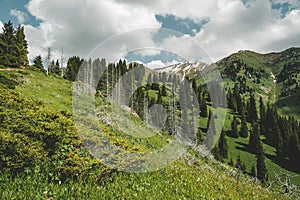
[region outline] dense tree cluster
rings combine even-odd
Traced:
[[[13,68],[20,67],[24,67],[28,65],[28,58],[27,56],[28,52],[27,50],[28,46],[27,42],[25,38],[24,29],[24,27],[20,25],[18,27],[14,28],[12,23],[10,21],[6,23],[5,22],[2,33],[0,33],[0,66],[5,67],[9,67]]]

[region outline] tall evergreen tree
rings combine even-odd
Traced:
[[[228,108],[232,109],[233,112],[236,112],[237,110],[236,99],[235,99],[233,94],[229,88],[227,95]]]
[[[3,29],[2,27],[3,31],[0,35],[0,65],[2,65],[6,67],[17,67],[17,57],[18,51],[17,53],[16,43],[13,25],[10,20],[9,22],[5,23]]]
[[[224,130],[222,130],[219,141],[218,145],[219,153],[222,158],[227,158],[228,156],[228,146],[226,138],[226,134]]]
[[[41,55],[39,55],[35,57],[33,62],[33,66],[37,69],[41,71],[45,70],[44,69],[43,66],[42,59]]]
[[[258,120],[258,117],[257,112],[255,99],[253,93],[252,95],[251,93],[249,102],[248,115],[248,120],[251,124],[252,123]]]
[[[15,40],[16,50],[17,56],[16,54],[17,62],[17,67],[23,66],[24,67],[28,65],[28,60],[27,53],[28,55],[27,47],[28,49],[28,44],[25,38],[24,29],[24,27],[20,25],[16,28],[15,33]]]
[[[260,135],[259,131],[259,127],[257,123],[258,122],[255,122],[252,127],[250,134],[249,145],[249,149],[252,153],[257,154],[259,149],[260,141],[259,135]]]
[[[69,58],[69,60],[68,60],[65,74],[65,78],[71,81],[75,81],[76,77],[77,74],[80,67],[83,62],[83,59],[79,59],[81,58],[77,56],[72,56],[74,57]]]
[[[230,137],[237,138],[239,137],[238,131],[236,118],[234,117],[232,122],[231,125],[231,129],[228,134]]]
[[[208,148],[212,147],[213,144],[215,140],[216,132],[215,121],[214,116],[210,110],[209,113],[207,125],[206,137],[204,142],[207,147]]]
[[[202,93],[202,99],[200,107],[200,116],[203,117],[207,117],[207,104],[206,100],[205,93]]]
[[[264,104],[262,97],[260,97],[260,129],[262,134],[266,133],[265,132],[264,122],[266,113]]]
[[[241,137],[247,138],[248,136],[248,130],[246,118],[245,114],[243,113],[241,117],[241,128],[239,134]]]
[[[268,177],[267,176],[267,169],[265,163],[265,157],[263,149],[260,140],[259,143],[256,159],[257,157],[257,166],[256,164],[257,170],[257,177],[260,181],[264,182],[267,181]]]

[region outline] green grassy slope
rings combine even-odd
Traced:
[[[300,59],[300,48],[292,48],[285,51],[278,53],[260,54],[249,51],[241,51],[221,60],[217,64],[221,72],[224,73],[225,69],[236,67],[237,60],[242,65],[253,68],[255,70],[260,71],[262,68],[265,72],[261,74],[260,83],[254,82],[254,77],[245,76],[245,70],[241,70],[237,72],[238,76],[246,77],[248,87],[252,89],[257,98],[256,102],[258,107],[258,99],[261,95],[266,104],[275,104],[280,114],[287,116],[294,116],[300,121],[300,109],[299,105],[300,95],[298,88],[294,94],[283,97],[279,95],[286,90],[286,87],[295,88],[298,83],[299,85],[299,68],[292,67],[288,68],[288,72],[283,71],[285,65],[290,66],[290,63],[297,63]],[[256,161],[255,155],[248,152],[246,148],[248,144],[249,139],[241,138],[236,139],[228,137],[229,149],[229,158],[225,161],[228,162],[231,158],[235,161],[240,154],[241,159],[246,165],[248,173],[250,172],[252,165],[255,165]],[[294,184],[300,185],[300,174],[288,171],[287,169],[278,165],[273,157],[275,154],[275,149],[264,143],[264,149],[266,153],[266,163],[269,173],[269,177],[272,181],[274,178],[274,172],[279,173],[285,173],[290,175]],[[233,88],[235,81],[225,75],[223,78],[225,87]],[[225,126],[225,130],[230,130],[230,123],[233,117],[229,109]],[[271,72],[276,76],[276,83],[275,85],[271,76]],[[287,83],[286,80],[292,77],[295,80]],[[247,99],[247,93],[243,96]]]
[[[70,115],[60,110],[71,111],[71,92],[70,83],[59,77],[46,77],[43,73],[27,70],[19,71],[0,71],[2,79],[6,78],[12,82],[0,83],[0,89],[2,86],[1,107],[0,112],[9,113],[9,117],[15,115],[16,119],[23,119],[24,126],[20,127],[12,121],[4,121],[6,128],[1,124],[1,134],[5,139],[8,134],[13,135],[17,127],[22,132],[32,128],[34,136],[29,130],[26,134],[33,140],[37,137],[39,132],[43,133],[46,129],[34,129],[44,126],[50,130],[49,136],[58,134],[59,139],[57,149],[53,147],[54,157],[48,155],[51,162],[37,167],[25,168],[25,174],[21,173],[12,175],[7,171],[0,171],[0,199],[100,199],[284,199],[285,197],[263,188],[246,176],[242,175],[237,179],[235,169],[212,160],[200,159],[188,156],[159,171],[142,174],[134,174],[112,171],[98,164],[100,161],[89,156],[75,136],[74,128],[71,123]],[[117,131],[113,131],[107,128],[107,133],[114,144],[133,150],[137,147],[147,151],[159,148],[161,144],[157,139],[153,139],[150,146],[146,143],[123,136]],[[21,139],[17,143],[31,148],[34,144],[42,152],[47,153],[43,142],[28,141]],[[22,151],[18,146],[13,146],[17,152],[21,152],[25,155],[37,156],[30,151]],[[26,123],[34,123],[38,117],[46,117],[47,121],[43,120],[34,127]],[[76,175],[72,178],[66,178],[60,175],[61,170]],[[68,127],[59,125],[60,121],[55,119],[63,119]],[[54,115],[56,125],[51,125]],[[55,131],[57,127],[62,128],[60,132]],[[70,133],[71,137],[66,137],[64,133]],[[16,87],[14,91],[7,87]],[[31,112],[32,118],[26,116]],[[11,100],[6,100],[9,95]],[[72,137],[75,141],[69,141]],[[6,139],[8,145],[12,145]],[[6,105],[13,105],[11,108]]]

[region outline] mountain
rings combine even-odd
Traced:
[[[275,52],[262,54],[246,50],[240,51],[222,59],[213,64],[209,65],[199,62],[193,62],[179,63],[165,67],[155,69],[160,72],[166,72],[172,74],[179,74],[190,79],[198,76],[203,69],[208,69],[213,67],[217,67],[222,75],[225,84],[233,89],[234,83],[244,84],[242,82],[246,82],[247,91],[255,91],[258,96],[262,96],[264,100],[275,104],[281,113],[285,115],[290,115],[300,119],[300,105],[299,107],[300,94],[299,90],[300,84],[300,48],[293,47],[281,52]]]
[[[274,103],[282,114],[296,117],[296,118],[300,119],[300,112],[298,103],[300,99],[299,88],[300,64],[300,48],[290,48],[284,51],[275,53],[260,54],[250,51],[240,51],[229,56],[221,60],[216,63],[223,76],[225,82],[230,85],[236,82],[242,85],[241,80],[246,81],[247,86],[251,90],[255,91],[258,95],[264,97],[264,100],[270,103]]]
[[[222,162],[208,158],[199,158],[193,149],[189,149],[189,154],[161,170],[143,174],[131,174],[108,168],[86,150],[81,140],[76,133],[72,112],[72,83],[54,74],[48,76],[34,68],[8,70],[4,68],[0,73],[0,165],[1,169],[0,178],[4,184],[0,184],[1,198],[8,199],[12,196],[22,199],[32,199],[38,197],[42,199],[53,199],[84,198],[97,199],[101,198],[158,199],[199,199],[204,198],[229,199],[282,199],[295,198],[299,196],[297,186],[300,182],[298,170],[290,166],[286,160],[278,160],[277,155],[277,148],[268,143],[265,135],[260,136],[268,174],[269,182],[260,185],[258,180],[250,177],[255,175],[252,171],[257,161],[255,154],[249,150],[249,137],[253,123],[247,121],[246,125],[249,131],[247,137],[234,138],[229,135],[235,120],[237,131],[241,129],[243,116],[232,108],[228,108],[224,129],[228,147],[228,157],[224,158]],[[221,73],[227,92],[238,87],[239,93],[246,106],[251,94],[255,94],[256,103],[261,96],[266,104],[276,105],[281,113],[289,116],[296,114],[294,108],[289,104],[280,104],[288,98],[295,99],[297,94],[299,49],[293,48],[279,53],[261,54],[249,51],[240,51],[221,60],[214,65],[208,66],[200,62],[180,63],[160,69],[160,71],[187,76],[191,82],[201,84],[199,73],[216,66]],[[136,138],[126,134],[126,130],[132,131],[132,127],[120,126],[122,122],[132,118],[138,125],[138,130],[150,133],[136,113],[127,112],[115,121],[107,116],[112,110],[112,104],[100,98],[97,104],[99,108],[99,126],[107,138],[115,145],[130,152],[148,153],[157,150],[168,144],[172,139],[171,135],[164,131],[149,138]],[[169,98],[170,92],[162,86],[155,85],[150,87],[148,92],[152,105],[158,102],[169,105]],[[113,86],[120,73],[113,65],[107,68],[112,72],[99,87],[108,90]],[[212,109],[208,93],[198,85],[201,106],[208,110]],[[213,119],[208,115],[199,120],[199,133],[204,137],[209,120]],[[145,100],[144,87],[135,94],[136,100]],[[281,96],[282,92],[286,90],[286,83],[292,92],[295,88],[296,93],[290,92]],[[278,194],[286,187],[292,191],[284,195]],[[126,63],[122,62],[117,66],[126,71]],[[145,107],[137,103],[137,111],[141,111]],[[283,113],[283,108],[291,108],[288,112]],[[111,152],[107,149],[103,149],[108,156]],[[279,124],[288,122],[280,118]],[[127,83],[134,87],[134,80]],[[108,81],[112,81],[111,85],[104,85]],[[9,191],[20,191],[15,195]],[[294,131],[285,123],[290,132]],[[294,141],[290,137],[285,141]],[[289,182],[282,183],[283,178]],[[144,71],[136,71],[137,75]],[[272,188],[273,192],[265,186]],[[128,111],[134,109],[128,107]]]
[[[197,76],[200,71],[204,70],[208,65],[204,63],[200,62],[188,62],[184,63],[179,63],[165,67],[161,68],[157,68],[154,70],[161,72],[165,72],[169,74],[175,74],[180,75],[184,77],[188,77],[191,78]]]
[[[0,199],[9,199],[13,197],[19,199],[85,199],[87,196],[91,199],[127,198],[132,199],[167,199],[182,198],[191,199],[212,198],[251,199],[255,197],[261,199],[287,199],[287,197],[275,193],[259,185],[255,179],[251,179],[248,175],[244,175],[234,168],[211,159],[201,159],[191,155],[187,155],[163,169],[155,172],[143,173],[127,173],[108,168],[87,152],[76,133],[71,112],[71,83],[57,76],[47,76],[43,73],[26,69],[1,71],[0,94],[0,153],[1,166],[0,178],[2,182],[0,186]],[[99,124],[112,143],[129,151],[147,152],[155,150],[166,144],[170,137],[164,134],[143,140],[126,136],[119,130],[104,124]]]

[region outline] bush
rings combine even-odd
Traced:
[[[42,102],[26,98],[15,91],[0,89],[0,164],[0,170],[21,171],[27,168],[31,168],[45,162],[51,164],[53,172],[58,172],[65,176],[73,176],[83,174],[99,164],[99,160],[92,158],[88,152],[83,147],[81,140],[76,134],[75,127],[70,114],[63,112],[56,111],[44,106]]]

